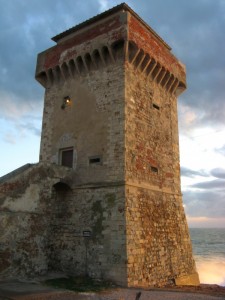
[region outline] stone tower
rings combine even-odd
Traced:
[[[49,268],[55,268],[73,275],[87,274],[95,278],[109,279],[125,286],[141,286],[164,285],[174,282],[178,284],[199,284],[192,253],[192,249],[181,196],[178,135],[177,106],[177,96],[186,88],[185,67],[173,55],[169,46],[126,4],[121,4],[74,27],[54,37],[56,45],[38,55],[36,78],[45,88],[45,98],[40,156],[40,163],[66,166],[67,174],[53,187],[52,204],[49,221],[50,230],[49,239]]]

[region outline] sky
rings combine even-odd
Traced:
[[[225,227],[225,40],[224,36],[225,20],[225,0],[129,0],[125,2],[172,47],[173,54],[186,65],[187,77],[187,90],[178,99],[181,176],[183,200],[189,227]],[[120,3],[116,0],[28,0],[0,0],[0,151],[0,177],[27,163],[38,162],[44,93],[44,89],[34,78],[37,54],[54,45],[52,37]]]

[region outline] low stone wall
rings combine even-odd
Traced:
[[[49,221],[48,217],[49,215],[52,192],[52,185],[60,180],[60,178],[65,176],[67,172],[66,168],[54,166],[49,164],[38,164],[25,169],[23,172],[17,172],[8,176],[9,180],[5,180],[0,185],[0,258],[0,278],[15,277],[28,277],[46,272],[48,268],[48,238],[50,233],[48,225]]]
[[[107,187],[101,183],[89,185],[71,186],[64,182],[75,176],[70,169],[50,164],[41,163],[31,167],[23,172],[10,177],[0,185],[0,238],[1,242],[0,247],[1,260],[0,265],[0,278],[30,278],[51,271],[61,271],[71,275],[88,275],[94,278],[109,279],[121,285],[127,285],[126,261],[126,238],[125,209],[124,205],[125,193],[124,183],[119,182]]]

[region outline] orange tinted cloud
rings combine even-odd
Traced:
[[[209,228],[211,227],[216,228],[225,228],[225,218],[213,218],[201,216],[202,217],[195,217],[187,216],[187,220],[189,227],[196,228]]]

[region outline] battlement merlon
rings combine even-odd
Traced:
[[[147,76],[154,74],[155,79],[163,85],[168,86],[177,96],[186,89],[186,77],[185,66],[171,53],[171,49],[155,31],[148,25],[126,4],[123,3],[115,7],[84,22],[52,38],[57,44],[38,55],[36,74],[36,79],[45,87],[51,85],[61,77],[65,79],[70,76],[81,75],[89,72],[91,68],[99,68],[99,60],[102,67],[107,66],[108,62],[115,63],[118,57],[117,53],[118,49],[122,47],[125,60],[135,64],[141,71],[145,71]],[[106,59],[108,54],[111,59]]]

